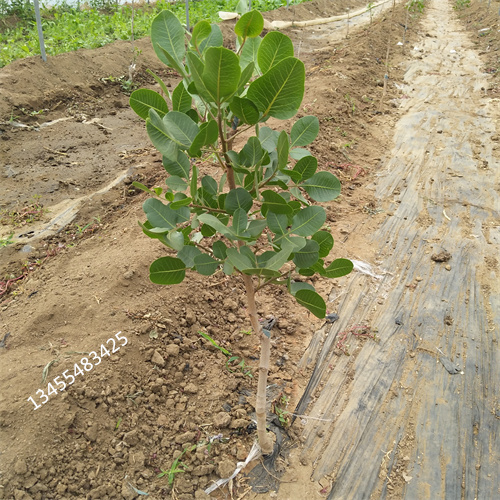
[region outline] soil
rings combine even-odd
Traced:
[[[160,65],[147,38],[131,43],[120,42],[95,50],[83,50],[49,58],[46,64],[37,58],[21,59],[0,70],[1,239],[14,242],[0,248],[0,338],[8,334],[0,348],[0,499],[127,498],[179,499],[208,498],[204,491],[213,481],[230,476],[238,463],[245,460],[255,438],[253,419],[259,340],[250,330],[242,283],[217,274],[207,279],[191,273],[181,285],[160,287],[148,282],[148,265],[164,251],[143,235],[136,222],[144,219],[141,206],[148,196],[131,185],[136,180],[150,187],[165,182],[160,156],[149,143],[143,122],[128,108],[129,66],[135,61],[134,84],[156,88],[148,67],[174,87],[178,80],[173,72]],[[440,229],[431,203],[412,217],[397,211],[406,204],[393,201],[419,181],[405,173],[404,162],[425,153],[406,136],[409,147],[398,164],[390,163],[395,143],[416,92],[413,62],[427,63],[437,27],[429,25],[429,13],[408,16],[400,3],[389,2],[373,19],[352,20],[348,38],[346,22],[287,30],[307,68],[306,94],[298,117],[314,113],[321,121],[320,135],[311,148],[322,169],[334,172],[342,182],[342,196],[327,207],[328,223],[335,240],[334,257],[348,257],[364,264],[384,263],[387,272],[408,277],[404,291],[422,290],[422,277],[395,265],[404,260],[393,234],[418,241],[408,228]],[[386,447],[376,462],[341,462],[349,447],[324,449],[336,430],[323,426],[324,409],[300,407],[301,417],[289,424],[310,379],[321,345],[328,342],[327,328],[279,290],[268,289],[257,297],[260,317],[274,316],[269,408],[284,419],[290,439],[274,473],[282,476],[280,488],[258,498],[298,499],[303,498],[444,498],[421,468],[422,482],[414,473],[429,445],[416,439],[419,421],[404,413],[413,428],[398,439],[399,463]],[[480,102],[490,105],[499,99],[499,2],[475,2],[469,8],[442,14],[457,19],[449,30],[481,61]],[[490,244],[483,265],[476,264],[478,283],[474,293],[482,298],[486,328],[497,353],[498,287],[498,198],[482,228],[477,228],[474,197],[464,190],[465,203],[458,232],[469,240],[483,230]],[[347,378],[337,385],[346,393],[335,396],[334,415],[349,415],[350,408],[362,408],[364,395],[349,383],[357,380],[356,355],[345,356],[337,343],[324,371]],[[267,20],[301,20],[341,14],[365,5],[366,1],[317,1],[265,14]],[[335,283],[317,279],[314,286],[329,301],[329,312],[340,312],[340,297],[350,295],[364,271]],[[469,156],[492,179],[498,166],[498,130],[491,130],[490,148],[485,150],[479,138]],[[211,493],[213,498],[255,498],[247,477],[240,473],[230,484]],[[418,248],[414,255],[446,255],[432,264],[460,270],[453,247]],[[410,384],[410,368],[395,372],[391,395],[378,404],[381,413],[393,411],[398,385]],[[373,342],[375,326],[359,339],[376,360],[389,335],[381,324],[376,334],[382,343]],[[499,474],[486,466],[499,457],[498,441],[494,439],[482,456],[485,477]],[[500,417],[494,376],[485,402],[493,419]],[[347,494],[347,478],[355,491],[361,467],[367,470],[369,492]],[[415,364],[419,353],[436,352],[433,344],[422,342],[405,354]],[[51,392],[45,404],[43,396],[64,374],[75,382],[61,392]],[[346,436],[356,434],[355,415],[333,425]],[[451,308],[444,319],[448,329],[457,328],[466,320]],[[201,336],[201,330],[239,359],[231,365],[223,353]],[[479,126],[458,116],[444,131]],[[379,292],[378,301],[398,290],[399,282],[386,282]],[[422,395],[416,396],[410,411],[415,416],[428,404]],[[321,403],[324,375],[309,401]],[[346,309],[340,321],[346,330],[356,315]],[[390,244],[383,250],[372,236],[382,234]],[[394,169],[390,190],[384,190],[389,168]],[[481,459],[467,465],[481,476]],[[199,163],[203,172],[216,171],[209,161]],[[448,76],[430,73],[438,87]],[[448,184],[464,177],[457,169]],[[486,373],[499,354],[490,354]],[[226,36],[234,23],[226,22],[222,28]],[[422,110],[434,109],[423,97]],[[387,220],[399,220],[387,231]],[[432,301],[433,287],[423,296]],[[443,214],[454,216],[447,204]],[[498,175],[493,187],[498,197]],[[426,8],[436,10],[437,0]],[[368,366],[366,374],[379,372]],[[375,325],[377,317],[366,316]]]

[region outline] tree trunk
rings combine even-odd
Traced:
[[[260,323],[258,319],[255,301],[255,292],[251,276],[247,275],[243,275],[245,285],[248,304],[248,310],[252,327],[261,340],[261,349],[259,367],[258,385],[255,408],[256,412],[258,441],[264,455],[270,454],[273,449],[273,443],[267,432],[266,415],[267,417],[266,404],[266,394],[267,380],[270,362],[270,337],[267,337],[263,331]]]

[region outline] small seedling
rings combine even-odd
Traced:
[[[118,417],[118,420],[115,426],[115,430],[114,428],[115,431],[118,430],[120,425],[122,421],[122,420],[121,416],[119,419]]]

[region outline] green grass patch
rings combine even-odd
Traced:
[[[91,0],[90,4],[85,3],[85,8],[72,7],[65,3],[50,8],[42,5],[41,9],[42,25],[44,34],[46,53],[50,56],[83,48],[94,49],[118,40],[132,40],[132,15],[134,16],[133,35],[135,39],[149,35],[152,19],[161,11],[167,9],[175,13],[181,21],[185,22],[185,2],[170,3],[161,0],[153,4],[142,4],[133,9],[130,5],[119,6],[108,0]],[[28,0],[13,0],[9,3],[5,0],[0,0],[0,68],[17,59],[40,54],[39,42],[32,3]],[[202,0],[190,2],[189,6],[190,26],[203,19],[213,22],[219,22],[218,11],[234,11],[239,0]],[[262,11],[270,11],[285,5],[287,0],[252,0],[252,7]],[[289,4],[297,4],[304,0],[292,0]]]

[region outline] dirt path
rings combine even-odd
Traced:
[[[305,420],[302,462],[314,465],[313,480],[332,480],[331,499],[391,498],[422,499],[452,498],[481,499],[498,497],[500,390],[500,352],[498,346],[500,316],[498,268],[500,241],[499,169],[497,133],[498,105],[485,95],[485,75],[480,70],[480,61],[454,17],[450,2],[430,0],[423,23],[426,31],[405,74],[406,113],[396,125],[392,152],[387,156],[376,184],[376,195],[390,214],[372,238],[377,252],[377,279],[358,273],[347,280],[347,293],[338,294],[340,319],[328,333],[318,331],[304,358],[304,363],[320,354],[308,391],[311,402],[307,415],[325,420]],[[335,348],[341,333],[354,324],[367,324],[378,330],[379,343],[349,337],[351,356],[339,356]],[[298,411],[305,411],[307,401]]]

